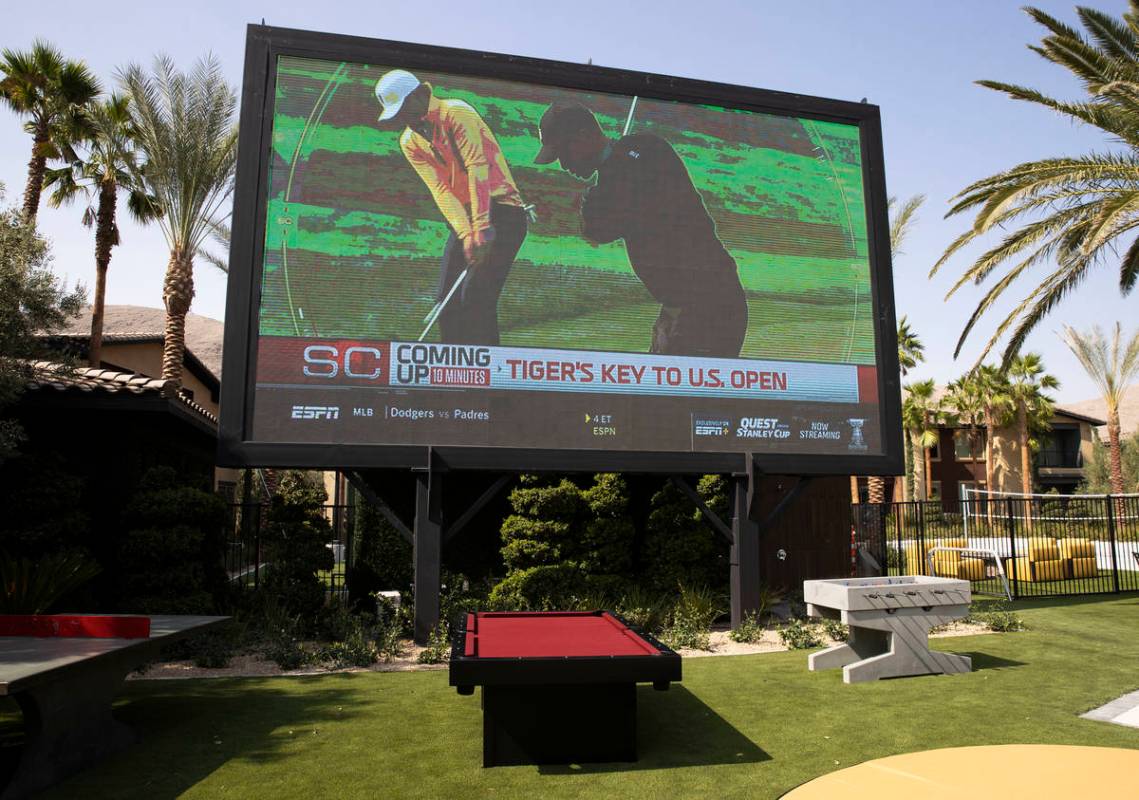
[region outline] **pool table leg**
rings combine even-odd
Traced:
[[[78,671],[67,678],[51,681],[13,694],[23,713],[25,740],[18,765],[11,779],[0,794],[2,800],[27,797],[104,758],[134,743],[137,738],[130,728],[113,718],[111,706],[114,697],[121,687],[130,668],[129,664],[118,664],[113,658]]]
[[[483,767],[528,764],[596,763],[636,760],[636,685],[632,683],[539,686],[486,686],[482,687],[483,725]]]

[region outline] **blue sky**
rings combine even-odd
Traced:
[[[27,48],[35,37],[46,38],[72,57],[83,59],[110,86],[116,68],[134,60],[148,66],[155,53],[164,52],[186,65],[210,50],[220,58],[233,84],[240,86],[246,24],[266,19],[267,24],[548,58],[725,82],[849,100],[865,98],[882,108],[888,192],[902,199],[922,192],[928,199],[893,271],[898,314],[907,314],[926,345],[928,360],[907,378],[952,379],[969,367],[1001,316],[982,322],[957,361],[952,358],[954,343],[981,293],[971,288],[944,302],[945,291],[969,262],[969,251],[957,257],[931,282],[927,270],[968,221],[963,217],[943,219],[948,199],[969,182],[1025,160],[1111,148],[1098,131],[1076,126],[1041,108],[1014,102],[972,83],[985,77],[1028,85],[1056,95],[1076,97],[1080,89],[1072,78],[1027,49],[1042,31],[1020,9],[1020,2],[974,0],[940,3],[923,0],[818,0],[814,3],[645,0],[561,3],[507,0],[481,5],[443,0],[422,4],[385,2],[279,3],[202,0],[189,5],[108,1],[102,3],[24,3],[6,12],[0,47]],[[1119,321],[1134,328],[1136,301],[1119,298],[1116,264],[1106,263],[1027,340],[1063,385],[1057,396],[1063,403],[1095,396],[1097,392],[1055,333],[1066,323],[1080,328]],[[167,251],[157,229],[142,229],[127,221],[108,276],[108,302],[159,306]],[[80,223],[80,209],[41,210],[40,226],[52,240],[57,272],[93,285],[93,237]],[[0,109],[0,180],[7,185],[7,203],[17,203],[23,190],[30,144],[13,113]],[[195,313],[224,317],[225,278],[207,263],[197,265]],[[1075,25],[1074,2],[1036,2],[1037,6]],[[1127,7],[1123,0],[1095,0],[1092,5],[1117,16]],[[1031,277],[1012,288],[1023,297],[1035,284]]]

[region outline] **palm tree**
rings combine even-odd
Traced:
[[[965,426],[970,457],[973,462],[978,461],[977,453],[983,427],[984,404],[979,383],[973,374],[968,373],[947,385],[946,403],[954,409],[954,414],[959,424]]]
[[[34,138],[23,202],[23,215],[27,221],[34,222],[38,211],[47,160],[69,156],[72,143],[86,132],[85,107],[101,93],[96,79],[83,63],[65,59],[59,51],[44,41],[36,41],[30,51],[3,50],[0,62],[0,97],[18,115],[29,117],[24,129]]]
[[[113,247],[120,243],[120,232],[116,220],[116,208],[119,189],[127,191],[127,207],[134,218],[144,223],[153,219],[160,213],[154,199],[147,194],[136,178],[139,168],[134,142],[134,130],[126,96],[112,95],[108,100],[92,104],[88,111],[90,129],[83,155],[64,167],[46,171],[43,187],[53,189],[48,201],[54,208],[69,203],[82,194],[87,202],[82,219],[84,225],[95,228],[95,248],[96,278],[88,359],[92,367],[100,367],[105,297],[106,277]]]
[[[1111,492],[1116,495],[1124,493],[1120,436],[1119,405],[1126,388],[1139,374],[1139,329],[1124,343],[1122,336],[1122,325],[1117,321],[1110,345],[1098,325],[1087,333],[1081,333],[1066,325],[1063,339],[1102,394],[1107,410]]]
[[[888,199],[888,209],[891,215],[890,232],[890,243],[892,255],[896,257],[902,253],[902,245],[916,220],[916,213],[925,200],[925,195],[918,194],[907,199],[894,211],[898,203],[897,198],[892,197]],[[924,359],[922,343],[910,328],[907,318],[904,314],[899,323],[897,335],[899,364],[902,376]],[[885,479],[875,474],[867,477],[868,501],[872,504],[885,502]],[[903,437],[905,461],[909,463],[910,455],[908,437]],[[852,478],[852,490],[857,502],[857,478]],[[908,499],[907,479],[903,476],[903,496]]]
[[[1057,390],[1060,386],[1059,380],[1045,372],[1041,357],[1033,352],[1014,357],[1008,369],[1009,392],[1016,414],[1021,463],[1022,491],[1025,495],[1031,494],[1033,486],[1030,459],[1030,451],[1039,445],[1033,434],[1050,430],[1050,420],[1054,410],[1054,404],[1051,398],[1043,393],[1047,390]]]
[[[909,436],[915,453],[914,462],[915,492],[920,500],[929,500],[930,448],[938,443],[938,424],[943,412],[941,401],[936,396],[935,381],[931,379],[908,384],[904,388],[906,395],[903,405],[903,427]]]
[[[993,365],[982,365],[974,371],[973,378],[976,382],[976,389],[980,398],[985,431],[985,483],[987,492],[993,491],[995,472],[993,447],[996,429],[1006,424],[1014,408],[1006,373]],[[985,507],[991,522],[992,506],[987,501]],[[986,498],[992,497],[987,493]]]
[[[976,210],[971,228],[952,242],[930,272],[931,276],[963,247],[992,232],[1001,231],[1003,239],[980,255],[951,288],[947,297],[968,283],[980,284],[1002,268],[1005,273],[982,298],[960,335],[954,355],[959,354],[970,331],[1018,277],[1030,268],[1054,258],[1055,264],[1044,277],[1031,280],[1036,288],[1002,321],[978,358],[979,364],[1013,325],[1002,359],[1007,366],[1031,330],[1102,261],[1119,261],[1121,293],[1129,294],[1139,276],[1139,240],[1133,233],[1139,221],[1139,0],[1132,0],[1121,20],[1090,8],[1076,8],[1085,34],[1032,7],[1025,11],[1048,31],[1039,46],[1030,48],[1043,58],[1070,71],[1081,81],[1086,97],[1074,102],[1055,99],[1033,89],[995,81],[979,81],[980,85],[1047,108],[1072,120],[1100,128],[1120,150],[1056,157],[1024,163],[966,186],[957,196],[947,216]]]
[[[185,346],[185,319],[194,296],[193,261],[208,236],[224,221],[223,207],[232,193],[236,154],[235,91],[225,81],[219,62],[212,57],[197,62],[190,73],[179,72],[169,57],[157,57],[152,76],[133,63],[119,73],[119,78],[131,100],[130,108],[139,151],[146,157],[145,171],[135,169],[135,176],[155,199],[164,214],[157,220],[170,250],[163,290],[166,313],[162,376],[173,387],[180,387]]]
[[[924,346],[917,335],[912,330],[908,322],[907,316],[903,315],[899,322],[897,335],[899,366],[902,377],[906,376],[911,369],[924,360]],[[908,436],[903,436],[904,454],[903,499],[908,501],[912,493],[911,481],[913,477],[912,462],[913,454]],[[873,483],[876,476],[871,476],[869,480],[869,488],[872,494],[875,488]],[[878,482],[883,483],[879,477]]]
[[[907,316],[903,315],[898,325],[897,338],[899,364],[901,373],[904,378],[910,369],[914,368],[919,362],[924,361],[924,345],[910,327]]]

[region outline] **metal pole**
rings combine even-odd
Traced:
[[[760,582],[759,545],[759,523],[749,517],[748,500],[748,475],[738,475],[733,477],[732,505],[733,509],[732,529],[733,541],[730,551],[731,628],[738,628],[747,612],[757,612],[759,605]]]
[[[1017,600],[1020,596],[1018,571],[1016,562],[1015,523],[1011,502],[1006,499],[1006,526],[1010,544],[1010,563],[1012,566],[1012,590],[1013,598]],[[991,498],[988,498],[988,502],[991,502]]]
[[[431,633],[439,623],[440,611],[441,558],[442,542],[442,508],[441,503],[442,475],[429,467],[416,473],[416,505],[413,540],[414,598],[414,639],[419,645],[428,643]]]
[[[1117,561],[1114,506],[1116,500],[1109,494],[1105,499],[1107,510],[1108,533],[1110,550],[1114,593],[1120,593],[1119,567]]]

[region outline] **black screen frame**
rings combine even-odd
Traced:
[[[613,471],[659,473],[741,473],[750,467],[771,474],[808,475],[898,475],[903,469],[899,365],[895,342],[896,330],[880,114],[878,106],[711,82],[548,60],[250,24],[247,33],[236,172],[226,316],[219,428],[218,463],[223,466],[345,469],[374,468],[426,469],[441,462],[450,468],[519,471]],[[868,246],[875,325],[878,403],[884,453],[863,455],[675,452],[366,444],[265,442],[248,439],[253,411],[271,135],[273,112],[275,65],[281,56],[386,64],[591,91],[703,104],[852,124],[859,126],[868,230]]]

